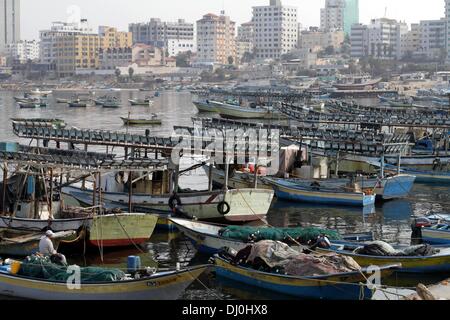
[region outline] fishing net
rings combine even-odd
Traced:
[[[219,233],[222,237],[229,239],[244,241],[249,241],[251,240],[256,241],[267,240],[280,241],[294,239],[305,245],[310,241],[315,241],[322,234],[327,236],[331,240],[341,240],[342,238],[338,232],[330,230],[326,230],[312,227],[304,228],[275,228],[257,227],[235,226],[229,226],[220,230]]]
[[[53,281],[67,281],[73,274],[73,272],[69,272],[67,267],[58,265],[51,263],[49,257],[31,256],[23,260],[20,268],[19,275],[25,276],[33,278],[42,279]],[[116,269],[107,269],[95,267],[88,267],[86,268],[80,268],[81,283],[100,282],[114,282],[121,281],[127,277],[123,271]]]

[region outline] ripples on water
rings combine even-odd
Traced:
[[[382,239],[392,243],[408,244],[411,232],[410,221],[412,216],[418,216],[431,212],[444,212],[450,205],[450,187],[416,184],[409,200],[399,200],[387,202],[372,208],[361,209],[353,208],[320,206],[305,204],[294,204],[280,201],[274,203],[267,219],[271,225],[283,227],[314,226],[339,230],[343,234],[373,231],[377,239]],[[124,131],[127,131],[119,117],[127,117],[129,111],[133,117],[147,117],[156,112],[163,121],[163,126],[150,127],[151,133],[158,136],[171,135],[173,126],[192,126],[191,117],[196,116],[196,109],[191,102],[191,95],[187,93],[166,92],[156,99],[153,107],[133,107],[128,104],[128,99],[144,98],[146,93],[125,91],[121,92],[99,92],[95,96],[114,95],[121,99],[123,107],[119,109],[105,109],[95,106],[84,109],[70,108],[63,104],[54,103],[55,96],[59,98],[71,98],[73,92],[59,92],[50,98],[50,107],[32,110],[18,108],[13,101],[14,94],[19,97],[22,93],[0,92],[0,111],[0,141],[20,141],[12,132],[10,118],[62,118],[72,127]],[[208,257],[197,254],[190,242],[177,234],[155,233],[147,245],[139,249],[134,248],[117,252],[104,252],[102,261],[99,252],[94,252],[84,258],[77,256],[69,257],[72,262],[82,265],[95,265],[109,267],[125,268],[128,255],[140,255],[144,266],[158,266],[162,268],[174,268],[179,261],[182,265],[204,263],[208,262]],[[290,298],[254,288],[250,289],[244,285],[226,280],[215,279],[212,273],[206,273],[200,277],[201,282],[195,282],[183,295],[182,299],[286,299]],[[208,179],[200,169],[181,178],[181,187],[196,189],[206,189]],[[416,278],[407,280],[395,279],[397,285],[410,285],[418,282]],[[130,127],[128,133],[144,133],[146,128]],[[442,279],[428,276],[426,282],[432,283]],[[106,151],[100,147],[92,147],[92,151]],[[212,289],[206,290],[204,285]]]

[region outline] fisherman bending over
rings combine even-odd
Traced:
[[[57,264],[63,265],[65,266],[67,265],[67,261],[65,256],[61,254],[57,253],[57,252],[54,248],[54,247],[53,243],[51,239],[54,238],[54,233],[50,230],[48,230],[44,236],[40,238],[39,247],[39,253],[45,256],[50,257],[51,262]]]

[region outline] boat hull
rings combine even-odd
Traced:
[[[311,299],[340,300],[354,300],[371,299],[372,295],[372,291],[368,289],[366,285],[357,285],[366,282],[364,275],[359,272],[319,277],[304,277],[304,278],[266,273],[238,266],[234,266],[222,259],[215,257],[215,269],[217,276],[226,278],[253,286],[258,287],[298,298]],[[382,276],[386,276],[392,274],[393,270],[382,270]]]
[[[427,273],[436,272],[434,273],[447,272],[450,270],[450,254],[425,257],[402,257],[380,256],[371,256],[354,254],[346,251],[337,250],[333,252],[353,258],[361,267],[367,267],[375,265],[377,266],[395,264],[401,264],[402,267],[397,270],[398,273]],[[328,251],[322,250],[325,252],[330,252]]]
[[[423,242],[433,245],[450,245],[450,231],[443,230],[439,230],[428,228],[423,228],[422,231],[422,238]]]
[[[3,273],[0,273],[0,294],[4,296],[37,300],[175,300],[179,298],[188,286],[204,272],[209,267],[205,266],[199,266],[176,272],[167,272],[140,280],[97,284],[81,284],[80,289],[71,290],[66,283],[46,281],[21,277]]]
[[[403,174],[395,176],[386,178],[382,180],[381,184],[381,188],[375,188],[374,191],[376,195],[381,197],[384,200],[388,200],[402,198],[407,197],[410,193],[413,187],[416,180],[416,177],[412,175],[401,175]]]
[[[230,190],[226,192],[221,190],[209,192],[187,193],[182,193],[178,194],[183,212],[190,218],[196,218],[202,220],[221,220],[241,222],[258,220],[266,216],[270,208],[274,196],[274,192],[270,190],[256,189],[243,189],[241,190]],[[132,196],[132,202],[134,206],[152,209],[166,213],[170,211],[169,202],[171,195],[158,195],[136,194]],[[63,192],[71,196],[86,205],[91,205],[92,197],[92,191],[72,187],[63,188]],[[102,196],[104,200],[119,208],[128,207],[129,195],[125,193],[113,193],[103,192]],[[230,210],[227,214],[221,214],[218,209],[219,204],[225,201],[229,204]]]
[[[362,193],[350,193],[326,191],[308,189],[281,184],[277,182],[272,182],[275,189],[276,195],[280,199],[297,202],[304,202],[348,206],[355,206],[362,207],[372,205],[375,203],[375,195],[366,195]]]
[[[156,226],[158,219],[158,215],[134,214],[124,214],[120,215],[95,216],[92,220],[89,230],[89,241],[91,245],[98,247],[123,247],[141,244],[149,240]]]

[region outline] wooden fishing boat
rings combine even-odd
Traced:
[[[257,107],[255,108],[238,106],[214,101],[209,101],[217,111],[221,117],[225,118],[236,119],[272,119],[285,118],[285,116],[280,113],[272,108],[264,107]]]
[[[157,223],[159,216],[150,214],[129,213],[125,214],[117,214],[97,216],[88,216],[81,218],[47,220],[18,218],[12,217],[0,217],[0,228],[6,228],[14,230],[22,230],[39,232],[47,228],[51,228],[54,232],[67,231],[78,231],[83,228],[87,228],[89,232],[88,239],[90,243],[95,246],[114,247],[129,246],[147,241],[151,236]]]
[[[199,112],[205,112],[212,113],[212,112],[216,113],[217,111],[217,109],[213,106],[215,105],[210,104],[209,101],[194,101],[193,104],[195,105]]]
[[[74,100],[76,101],[72,101],[68,103],[69,107],[74,108],[86,108],[87,106],[87,102],[82,101],[78,100]]]
[[[31,109],[38,108],[40,107],[40,103],[36,102],[18,102],[19,107],[22,109]]]
[[[231,174],[228,178],[228,187],[235,189],[242,189],[254,187],[255,181],[254,174],[236,171]],[[208,165],[203,167],[208,177],[211,169],[212,171],[211,173],[214,186],[221,188],[225,185],[225,172],[214,167]],[[273,189],[272,185],[260,177],[258,177],[258,188],[270,190],[274,190]]]
[[[377,266],[391,264],[401,264],[402,268],[398,269],[397,272],[406,273],[417,273],[448,272],[450,269],[450,248],[441,248],[439,253],[429,256],[378,256],[364,255],[353,253],[353,250],[360,246],[357,244],[332,244],[332,246],[329,250],[321,249],[316,250],[324,253],[329,252],[333,252],[353,258],[357,263],[363,267],[367,267],[377,265]]]
[[[89,227],[89,243],[98,247],[123,247],[141,244],[149,240],[156,226],[158,219],[158,215],[140,214],[131,214],[109,215],[101,215],[95,216],[91,221]]]
[[[169,219],[177,229],[183,233],[192,243],[199,252],[206,254],[214,254],[219,252],[224,247],[232,248],[238,251],[245,248],[248,244],[248,242],[235,239],[231,239],[220,235],[220,231],[227,226],[223,225],[207,223],[172,217]],[[360,234],[356,235],[345,235],[341,237],[347,241],[358,241],[363,239],[369,241],[373,239],[373,235],[365,234]]]
[[[163,120],[155,118],[149,119],[139,119],[133,118],[135,119],[121,117],[122,121],[123,121],[124,125],[161,125]]]
[[[450,245],[450,223],[439,223],[429,227],[423,227],[421,231],[422,235],[422,241],[429,244],[434,245]]]
[[[67,104],[71,101],[69,99],[57,98],[56,101],[56,103],[61,104]]]
[[[442,171],[434,170],[422,170],[411,168],[406,168],[406,167],[401,169],[401,171],[405,173],[414,174],[415,177],[416,175],[416,181],[422,183],[440,183],[449,184],[450,182],[450,172],[447,170]]]
[[[128,100],[132,106],[149,106],[154,103],[153,102],[153,101],[149,99],[132,99]]]
[[[39,242],[44,233],[38,232],[33,233],[8,229],[0,230],[0,254],[4,256],[28,256],[37,253],[39,250]],[[76,231],[65,231],[61,232],[57,232],[52,239],[54,246],[55,250],[59,248],[60,241],[68,239],[75,235]]]
[[[184,193],[179,193],[175,196],[170,194],[156,194],[154,195],[133,193],[132,198],[133,205],[140,208],[146,208],[165,213],[172,212],[174,208],[174,203],[177,202],[179,206],[188,218],[196,218],[200,220],[221,220],[242,222],[260,220],[266,216],[270,208],[274,195],[273,190],[253,189],[242,189],[225,191],[221,190]],[[76,187],[64,187],[63,193],[73,197],[81,203],[88,206],[92,204],[92,190],[78,188]],[[128,207],[129,199],[129,193],[102,192],[102,198],[118,208]]]
[[[69,288],[66,282],[52,281],[14,275],[6,271],[0,270],[0,295],[18,298],[41,300],[174,300],[179,298],[190,284],[196,280],[209,266],[203,265],[199,266],[186,268],[179,271],[172,271],[158,272],[152,275],[135,280],[129,280],[112,282],[82,283],[78,289]]]
[[[215,271],[218,277],[222,277],[253,286],[300,298],[311,299],[338,300],[363,300],[372,298],[373,291],[368,288],[366,279],[371,277],[366,268],[356,272],[354,272],[312,277],[306,277],[292,276],[263,272],[241,266],[237,266],[233,265],[228,261],[216,255],[214,258]],[[398,265],[392,265],[388,266],[380,267],[380,272],[382,278],[392,275]]]
[[[114,109],[116,108],[120,108],[120,101],[115,98],[111,99],[108,99],[103,102],[102,107],[105,108],[110,108]]]
[[[362,192],[355,192],[341,188],[337,188],[323,187],[318,184],[307,186],[292,181],[281,179],[275,179],[265,178],[274,188],[278,198],[298,202],[308,202],[325,204],[336,205],[358,206],[361,207],[375,204],[375,195]]]

